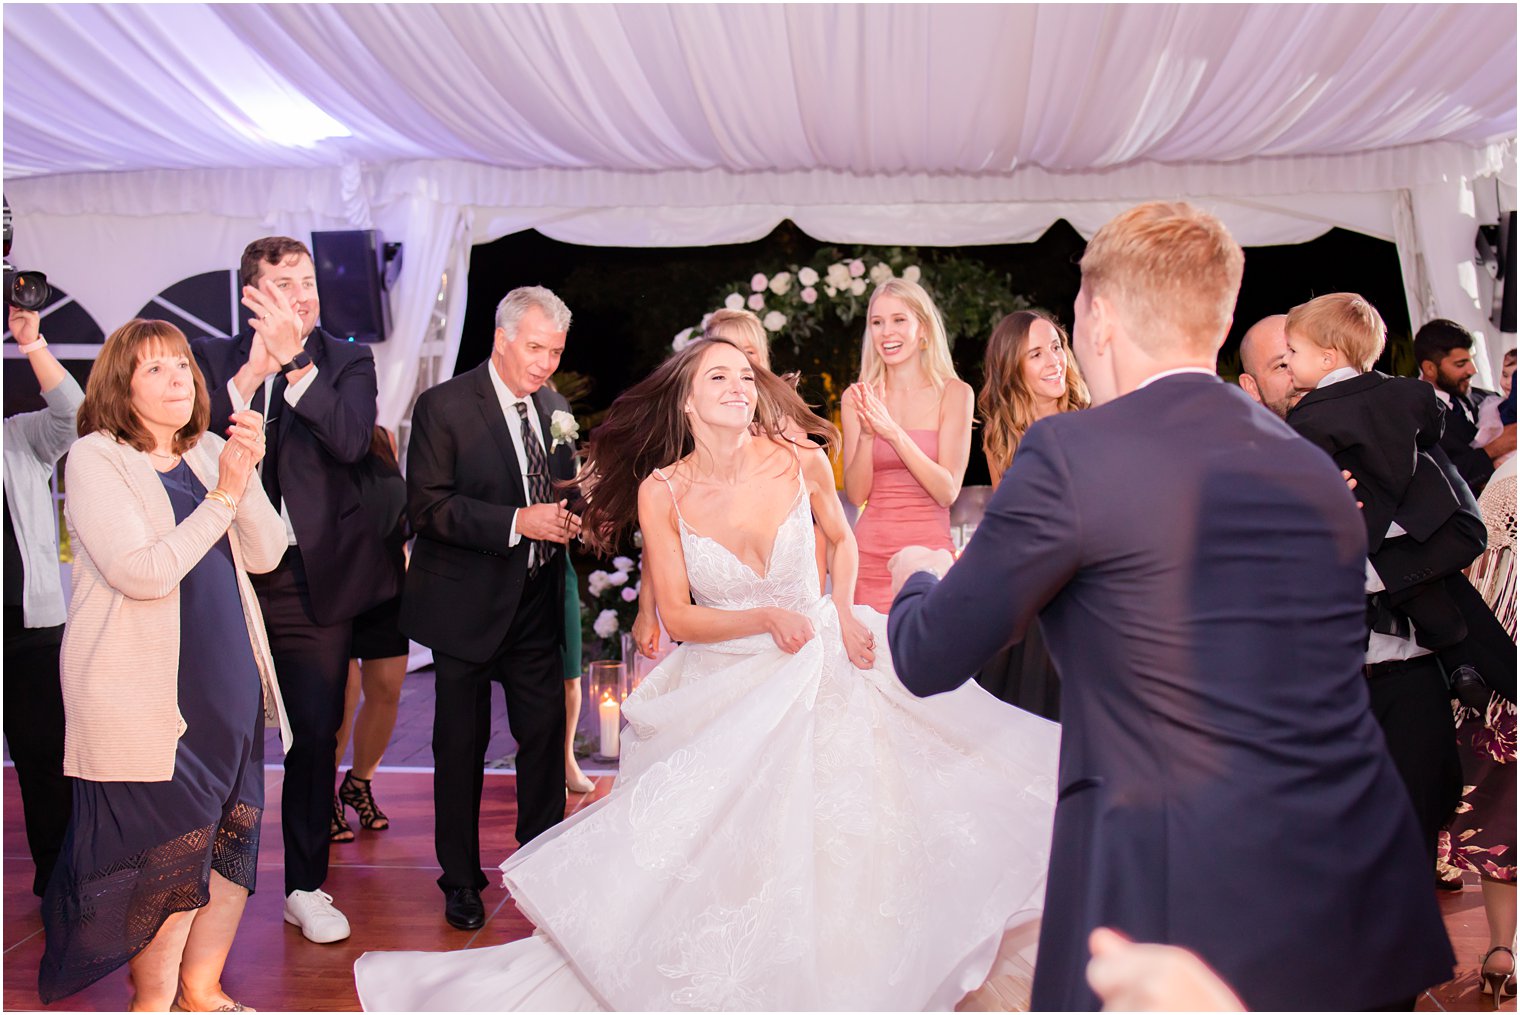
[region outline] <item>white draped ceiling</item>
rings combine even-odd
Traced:
[[[230,264],[244,241],[269,231],[375,226],[406,245],[393,340],[380,349],[383,422],[397,422],[411,397],[413,362],[444,271],[454,269],[449,301],[458,308],[469,245],[529,227],[578,244],[657,246],[742,242],[763,236],[785,217],[828,242],[958,244],[1028,241],[1063,216],[1085,234],[1137,199],[1185,196],[1214,208],[1246,244],[1298,242],[1338,225],[1398,242],[1414,321],[1441,313],[1491,333],[1470,248],[1476,224],[1513,205],[1517,33],[1512,5],[316,5],[8,5],[4,8],[4,187],[18,218],[17,258],[43,266],[108,329],[174,280]],[[457,348],[459,318],[452,314],[449,355]]]

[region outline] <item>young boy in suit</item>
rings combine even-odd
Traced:
[[[1386,328],[1378,312],[1362,297],[1347,292],[1321,296],[1291,310],[1287,319],[1288,364],[1296,389],[1306,392],[1286,418],[1291,427],[1332,456],[1339,467],[1352,473],[1367,529],[1370,561],[1387,594],[1387,605],[1413,623],[1415,641],[1438,655],[1454,688],[1477,681],[1483,673],[1478,658],[1493,666],[1482,646],[1469,645],[1470,598],[1453,584],[1467,582],[1461,572],[1484,548],[1486,538],[1479,520],[1460,510],[1459,500],[1431,453],[1442,433],[1444,415],[1430,387],[1415,379],[1390,377],[1372,369],[1386,342]]]

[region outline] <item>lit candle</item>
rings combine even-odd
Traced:
[[[613,760],[619,756],[620,703],[613,699],[610,692],[605,692],[598,706],[600,725],[600,755]]]

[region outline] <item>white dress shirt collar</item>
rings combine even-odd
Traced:
[[[1217,372],[1212,368],[1196,366],[1173,368],[1159,372],[1145,379],[1136,386],[1135,390],[1139,390],[1159,380],[1172,376],[1186,374],[1199,374],[1211,376],[1217,376]]]
[[[509,420],[514,420],[518,417],[514,407],[518,402],[526,402],[532,411],[535,407],[531,395],[519,397],[511,390],[500,376],[495,364],[487,361],[486,369],[504,413]],[[536,414],[530,411],[530,417]]]
[[[1316,385],[1316,389],[1323,388],[1335,383],[1359,376],[1360,372],[1350,365],[1330,371]]]

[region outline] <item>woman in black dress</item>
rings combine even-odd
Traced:
[[[135,320],[111,334],[93,368],[78,419],[81,436],[69,456],[67,514],[75,551],[74,590],[63,642],[62,680],[66,713],[65,772],[74,777],[72,821],[43,902],[46,947],[39,974],[39,996],[49,1004],[130,963],[134,1010],[243,1010],[221,988],[222,971],[255,876],[264,794],[263,725],[273,718],[290,744],[256,597],[244,571],[272,570],[285,551],[284,525],[252,473],[264,452],[262,420],[257,412],[234,413],[228,441],[208,432],[208,395],[183,333],[166,322]]]
[[[402,686],[406,675],[410,641],[399,629],[400,608],[406,568],[406,543],[411,534],[405,516],[406,484],[399,467],[394,435],[378,425],[373,429],[370,453],[361,466],[361,502],[364,516],[382,536],[385,554],[397,580],[397,595],[354,618],[343,722],[337,734],[336,766],[340,767],[351,736],[353,743],[353,762],[335,794],[330,833],[333,842],[351,842],[356,835],[346,819],[345,807],[353,809],[363,829],[377,831],[389,828],[388,816],[378,807],[371,784],[396,725]]]
[[[1005,316],[994,328],[985,353],[983,386],[977,401],[983,420],[983,443],[993,486],[997,487],[1029,426],[1042,417],[1087,407],[1091,400],[1071,352],[1066,334],[1053,319],[1037,311],[1019,311]],[[976,679],[984,688],[1006,702],[1053,721],[1059,721],[1060,680],[1045,646],[1040,625],[1031,623],[1022,642],[1010,645],[987,663]]]

